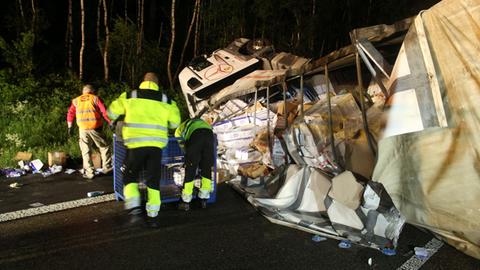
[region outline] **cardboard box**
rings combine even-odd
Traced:
[[[32,157],[32,153],[28,152],[17,152],[16,157],[15,155],[15,160],[19,161],[21,160],[26,161],[30,161]]]
[[[253,164],[250,164],[240,165],[238,169],[239,174],[250,178],[257,178],[263,176],[269,175],[269,171],[268,167],[263,164],[257,163]]]
[[[293,102],[287,101],[285,107],[284,103],[283,101],[279,101],[277,107],[277,114],[280,115],[284,116],[285,114],[285,108],[286,106],[286,112],[287,114],[291,113],[295,113],[296,115],[297,108],[299,104],[298,102]]]
[[[54,151],[56,152],[48,152],[48,166],[50,167],[54,165],[65,166],[66,162],[67,156],[65,152],[58,152]]]
[[[219,184],[231,179],[233,177],[229,172],[228,170],[224,169],[217,169],[217,184]]]

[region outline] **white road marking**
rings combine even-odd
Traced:
[[[34,216],[42,214],[60,211],[79,207],[84,206],[115,200],[115,194],[109,194],[90,198],[85,198],[77,200],[64,202],[32,208],[21,210],[0,214],[0,222],[10,221],[22,218]]]
[[[443,246],[443,242],[442,241],[435,238],[433,238],[423,247],[427,249],[428,249],[428,257],[424,259],[423,260],[416,257],[415,254],[401,266],[396,270],[416,270],[418,269],[429,259]]]

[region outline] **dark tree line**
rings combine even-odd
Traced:
[[[319,57],[350,43],[348,33],[351,29],[375,24],[388,23],[414,15],[421,9],[429,7],[439,0],[416,1],[412,0],[278,0],[274,1],[260,0],[173,0],[169,1],[147,0],[67,0],[63,1],[29,0],[2,1],[2,22],[0,44],[2,55],[0,62],[1,68],[7,68],[16,76],[39,76],[52,72],[72,74],[83,80],[125,81],[132,86],[146,69],[156,71],[161,74],[163,84],[172,87],[181,68],[195,55],[208,53],[227,44],[238,37],[270,39],[277,51],[286,51],[312,58]]]

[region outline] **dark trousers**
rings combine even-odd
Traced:
[[[162,149],[155,147],[139,147],[141,148],[128,149],[126,158],[124,164],[125,164],[124,179],[124,184],[135,183],[140,180],[140,173],[145,170],[144,176],[147,182],[147,186],[152,189],[159,190],[160,181],[161,177],[161,171]]]
[[[212,130],[208,129],[196,129],[191,135],[189,139],[185,144],[185,177],[184,181],[185,183],[193,181],[195,177],[197,172],[197,168],[199,168],[201,176],[212,180],[212,173],[211,171],[214,164],[214,139]]]

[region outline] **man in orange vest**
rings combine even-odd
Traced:
[[[68,133],[71,137],[72,133],[72,124],[75,117],[79,130],[79,144],[82,154],[84,174],[83,177],[91,180],[95,175],[90,156],[92,143],[94,143],[99,149],[101,156],[103,173],[109,173],[112,169],[111,164],[112,160],[110,148],[101,130],[103,125],[102,116],[109,125],[110,123],[104,104],[100,98],[94,94],[94,89],[91,85],[87,84],[83,87],[82,94],[74,99],[73,99],[67,115]]]

